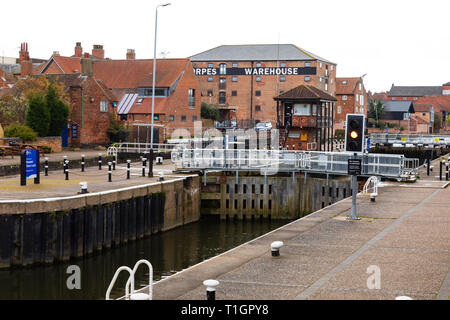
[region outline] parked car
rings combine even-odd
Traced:
[[[254,128],[256,132],[257,131],[270,131],[272,129],[272,125],[271,122],[260,122],[256,124]]]

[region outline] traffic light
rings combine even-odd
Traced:
[[[345,152],[363,152],[364,146],[364,115],[360,114],[346,114],[346,124],[345,147]]]

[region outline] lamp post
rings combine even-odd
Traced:
[[[150,150],[149,169],[148,176],[151,177],[153,176],[153,147],[154,125],[154,106],[155,94],[155,90],[156,62],[156,55],[157,33],[157,22],[158,8],[160,7],[164,7],[170,5],[170,3],[165,3],[167,4],[162,4],[157,6],[155,10],[155,27],[154,46],[154,50],[153,69],[152,74],[153,72],[152,94],[152,102],[151,125],[151,133]]]

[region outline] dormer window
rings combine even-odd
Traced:
[[[139,88],[139,96],[144,97],[152,97],[152,93],[153,89],[151,88]],[[155,97],[167,97],[168,95],[168,88],[155,88]]]
[[[143,98],[138,98],[136,104],[142,104],[143,100]]]

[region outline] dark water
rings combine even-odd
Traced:
[[[105,299],[105,294],[115,272],[121,266],[129,266],[131,269],[138,260],[145,259],[151,262],[154,270],[154,282],[228,250],[288,223],[289,221],[221,221],[217,219],[204,218],[200,221],[118,247],[90,257],[53,265],[0,271],[0,299]],[[66,283],[71,274],[66,272],[69,265],[78,265],[81,273],[81,289],[75,289],[69,290]],[[122,272],[117,281],[110,297],[115,298],[124,295],[124,286],[126,282],[128,273]],[[136,288],[148,285],[148,268],[143,264],[139,269],[136,279]]]

